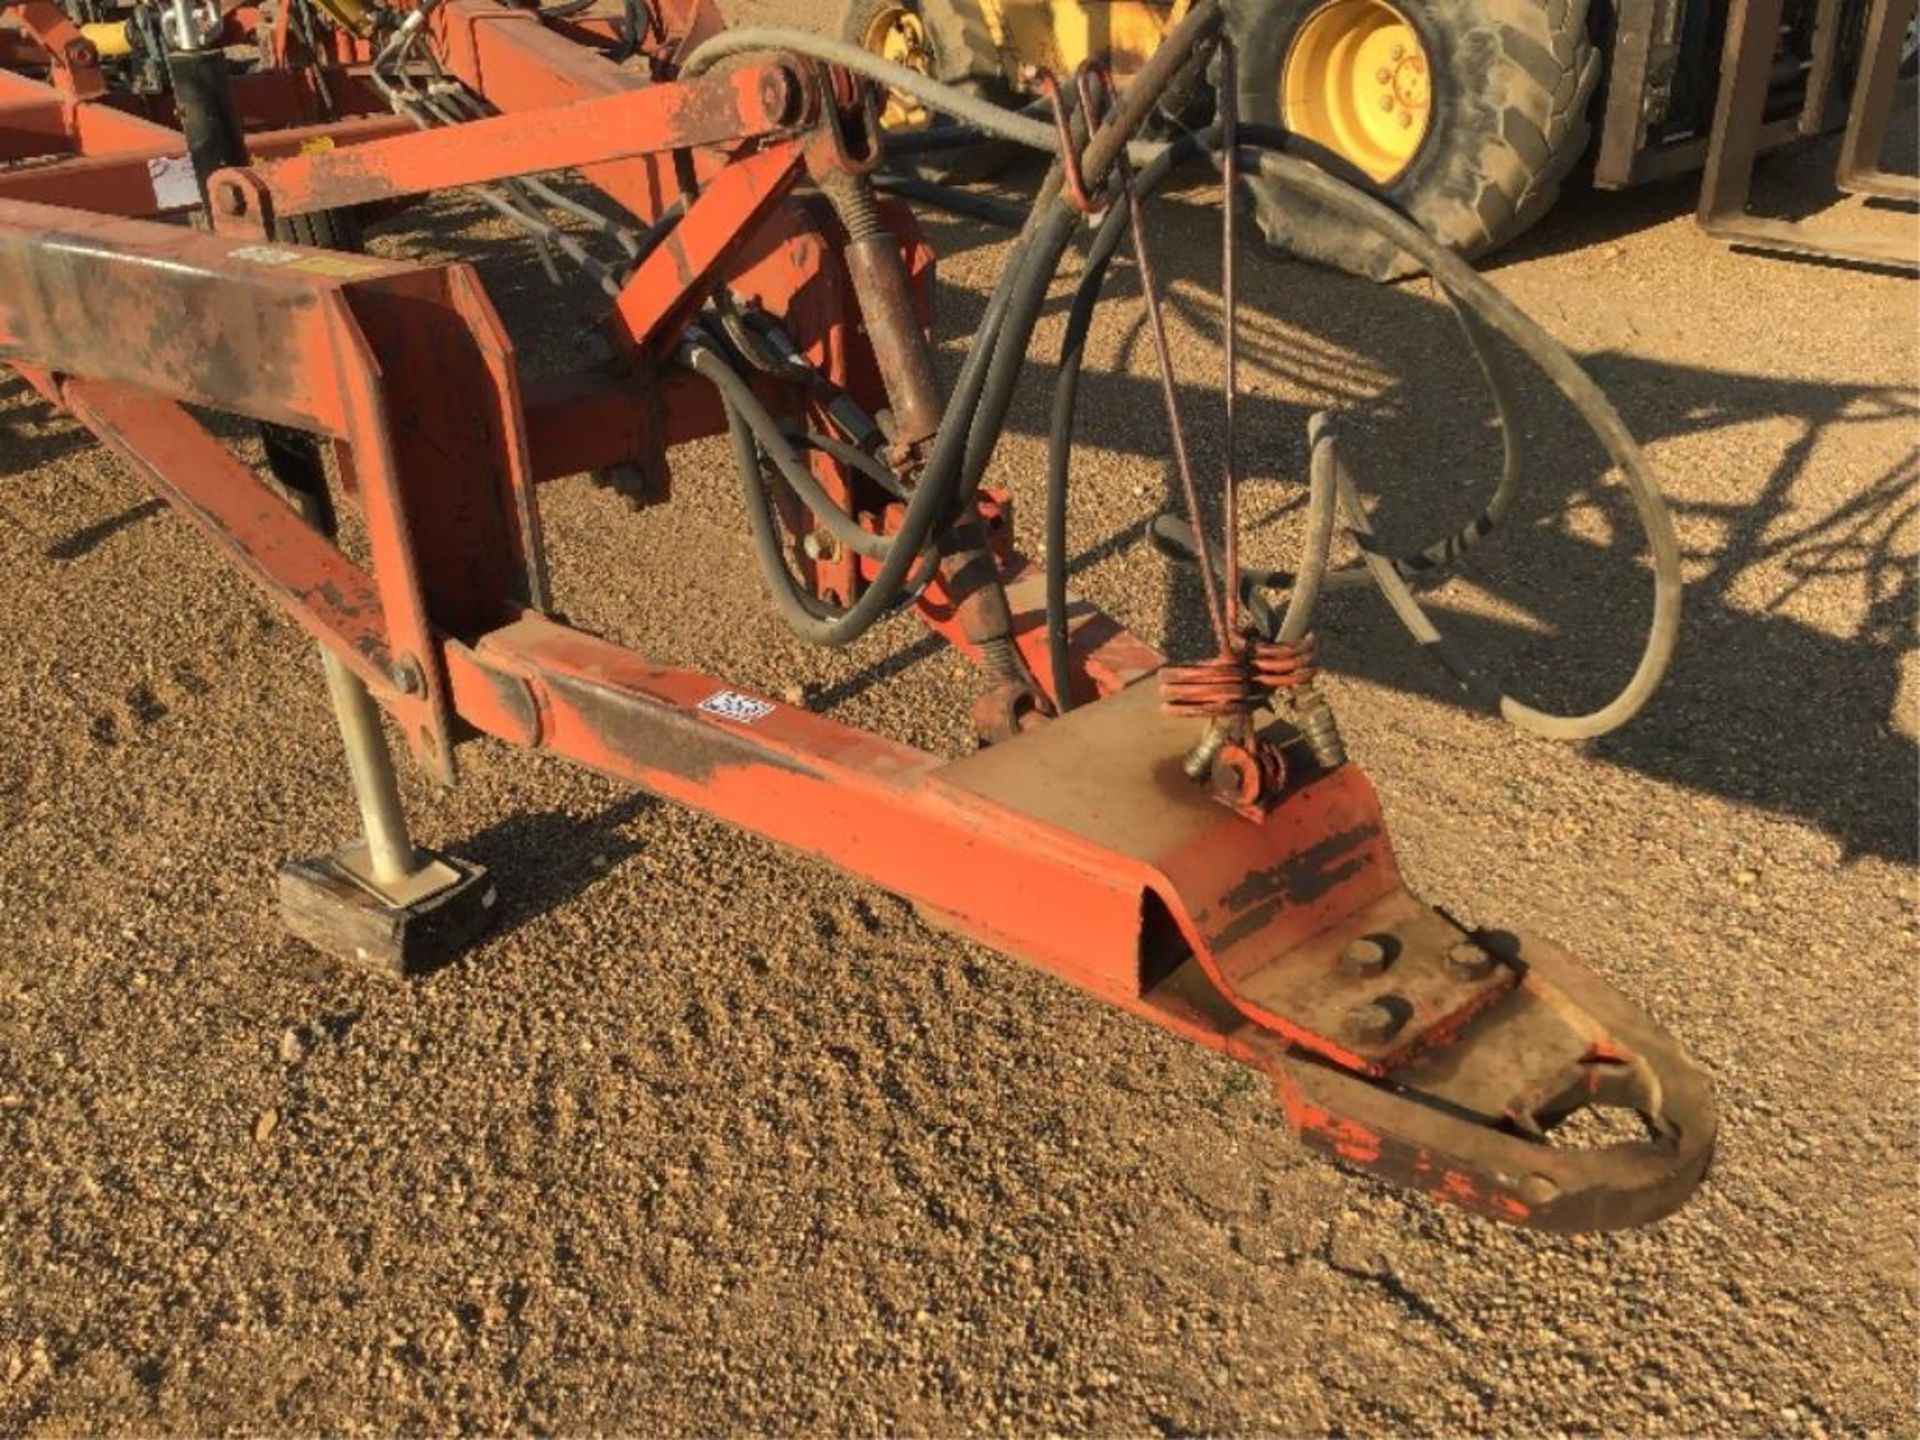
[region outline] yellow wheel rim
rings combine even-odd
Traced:
[[[1283,119],[1287,128],[1345,157],[1376,182],[1390,182],[1408,166],[1427,133],[1431,107],[1429,58],[1407,17],[1385,0],[1330,0],[1307,17],[1283,61],[1280,77]]]
[[[922,18],[903,6],[887,6],[877,11],[866,27],[861,42],[863,49],[922,74],[933,75],[934,55]],[[930,123],[931,113],[919,100],[890,89],[882,115],[883,126],[893,129],[923,128]]]

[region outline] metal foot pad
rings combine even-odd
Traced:
[[[372,880],[363,844],[357,842],[328,855],[284,863],[277,876],[282,922],[295,937],[341,961],[395,978],[426,973],[454,959],[485,932],[491,922],[497,894],[489,873],[482,865],[424,850],[417,851],[420,867],[397,886],[383,887]]]

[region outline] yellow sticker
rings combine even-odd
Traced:
[[[300,141],[297,154],[306,155],[326,152],[336,148],[336,142],[330,135],[319,135]],[[249,160],[250,167],[257,168],[273,163],[274,157],[257,155]]]

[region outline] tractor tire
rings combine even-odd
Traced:
[[[998,105],[1015,102],[1003,76],[998,51],[976,0],[850,0],[841,20],[839,39],[878,54],[887,16],[905,12],[918,22],[930,54],[924,68],[935,79]],[[935,151],[912,157],[909,168],[924,178],[943,183],[965,183],[987,179],[1005,167],[1018,152],[1018,147],[1001,140],[985,140],[958,149]]]
[[[1589,109],[1602,64],[1587,28],[1588,0],[1393,0],[1389,7],[1411,28],[1425,54],[1428,109],[1417,146],[1396,174],[1375,177],[1369,186],[1449,247],[1470,260],[1520,235],[1553,205],[1562,181],[1586,150],[1590,136]],[[1410,275],[1420,267],[1384,239],[1268,182],[1250,182],[1261,227],[1271,243],[1302,258],[1383,281]],[[1344,0],[1238,0],[1230,14],[1239,46],[1239,112],[1249,121],[1287,127],[1288,102],[1282,92],[1292,50],[1308,23]]]

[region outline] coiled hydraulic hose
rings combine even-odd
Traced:
[[[1386,237],[1425,268],[1453,304],[1501,413],[1504,449],[1502,478],[1485,510],[1462,531],[1397,563],[1373,551],[1351,479],[1339,471],[1342,503],[1365,552],[1364,569],[1411,631],[1475,692],[1491,698],[1491,689],[1465,659],[1444,643],[1406,584],[1408,575],[1442,567],[1492,528],[1516,492],[1520,466],[1518,427],[1511,422],[1511,399],[1483,330],[1500,335],[1531,359],[1574,407],[1621,471],[1650,546],[1654,575],[1653,612],[1636,670],[1612,701],[1584,715],[1552,715],[1499,692],[1498,712],[1519,728],[1557,740],[1585,739],[1615,730],[1646,704],[1671,659],[1679,624],[1680,556],[1671,518],[1635,442],[1609,401],[1567,352],[1493,286],[1397,210],[1287,150],[1298,143],[1271,127],[1241,126],[1241,165]],[[683,72],[695,76],[729,55],[772,49],[809,54],[909,94],[987,133],[1055,156],[1056,162],[1018,239],[941,422],[932,454],[876,581],[855,604],[828,620],[812,614],[801,632],[830,644],[846,644],[888,609],[899,594],[914,556],[968,503],[999,434],[1039,307],[1079,218],[1059,197],[1059,138],[1047,124],[1005,111],[843,42],[783,29],[749,27],[707,40],[689,57]],[[1164,88],[1218,26],[1218,4],[1201,0],[1124,92],[1120,108],[1085,148],[1082,167],[1090,185],[1101,185],[1122,143],[1142,170],[1135,183],[1157,186],[1180,160],[1218,147],[1218,137],[1183,137],[1171,144],[1131,139]],[[1064,615],[1064,461],[1049,466],[1050,599]],[[1097,285],[1125,224],[1125,208],[1116,206],[1098,234],[1082,290]],[[1076,298],[1061,379],[1077,375],[1093,301]],[[1346,568],[1326,575],[1327,585],[1356,583],[1361,572]],[[1055,407],[1056,435],[1074,412],[1070,397]]]
[[[1632,435],[1607,397],[1567,351],[1462,259],[1395,210],[1282,149],[1287,137],[1270,129],[1248,127],[1242,133],[1263,175],[1379,232],[1419,262],[1464,313],[1513,344],[1541,370],[1588,425],[1622,475],[1652,553],[1653,607],[1641,656],[1626,684],[1609,702],[1583,715],[1545,713],[1500,690],[1498,712],[1515,727],[1558,741],[1591,738],[1619,728],[1645,705],[1663,676],[1675,649],[1680,619],[1681,557],[1669,510]],[[1440,634],[1421,610],[1399,569],[1369,551],[1367,567],[1405,625],[1464,684],[1477,693],[1487,694],[1490,686],[1454,647],[1439,644]],[[1350,478],[1342,486],[1343,505],[1356,529],[1365,530]],[[1511,438],[1518,428],[1503,414],[1503,428]],[[1467,335],[1484,356],[1472,325]],[[1503,393],[1497,379],[1493,386],[1497,402]]]
[[[1589,738],[1616,730],[1643,707],[1667,669],[1679,630],[1680,556],[1669,513],[1631,435],[1606,397],[1565,350],[1467,264],[1390,207],[1284,150],[1289,137],[1268,127],[1242,126],[1242,163],[1382,233],[1426,267],[1452,305],[1494,400],[1502,434],[1503,454],[1500,480],[1482,512],[1459,531],[1398,561],[1376,552],[1350,476],[1335,468],[1341,502],[1364,552],[1361,565],[1330,571],[1323,582],[1329,587],[1376,584],[1409,632],[1474,694],[1518,728],[1559,741]],[[1582,715],[1553,714],[1532,707],[1492,685],[1456,646],[1446,643],[1413,594],[1407,579],[1445,568],[1496,526],[1519,491],[1523,457],[1510,388],[1489,340],[1488,331],[1502,335],[1533,361],[1573,405],[1622,472],[1649,542],[1654,568],[1654,606],[1640,660],[1624,687],[1607,704]],[[1126,207],[1113,206],[1097,234],[1069,319],[1058,375],[1048,478],[1048,554],[1061,558],[1049,569],[1049,655],[1057,677],[1065,673],[1065,495],[1078,376],[1097,292],[1128,222]],[[1217,131],[1180,137],[1135,177],[1143,190],[1159,186],[1179,163],[1219,147]],[[1282,573],[1261,577],[1285,585],[1295,579]]]

